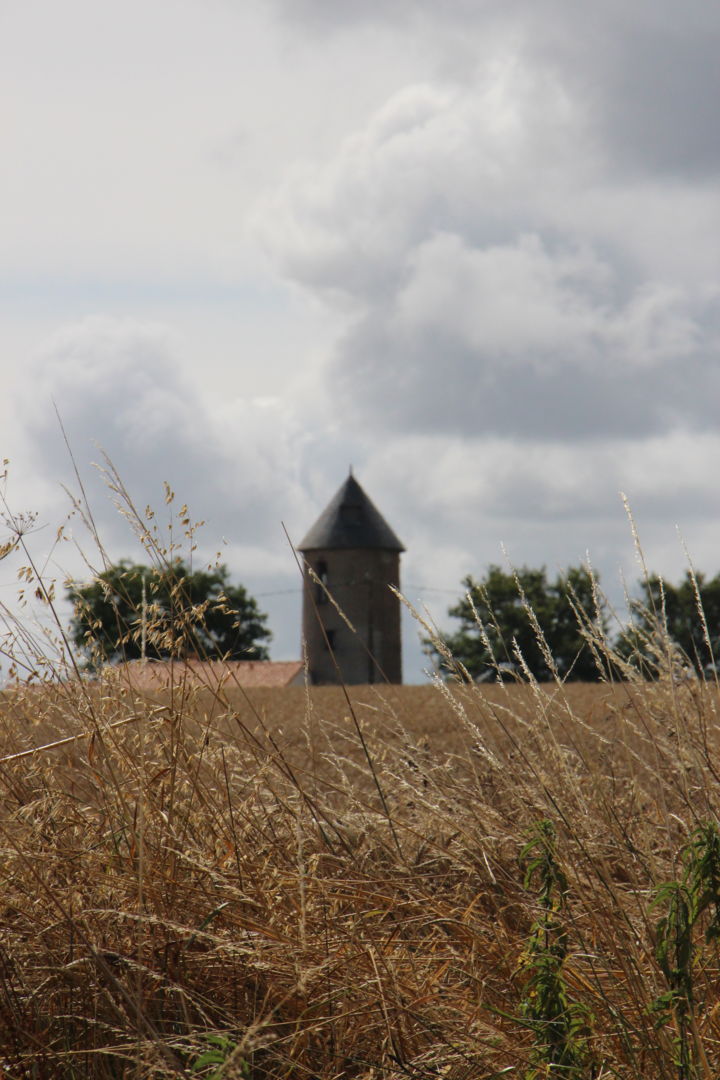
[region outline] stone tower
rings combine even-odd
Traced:
[[[399,588],[399,561],[403,546],[351,473],[299,545],[305,564],[303,607],[303,635],[310,681],[314,684],[358,684],[382,682],[402,683],[400,602],[388,586]],[[341,609],[353,630],[347,624],[335,606]],[[324,588],[310,574],[308,568],[312,569]]]

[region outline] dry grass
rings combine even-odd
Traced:
[[[0,718],[3,892],[0,911],[0,1044],[9,1077],[208,1076],[220,1066],[201,1055],[214,1047],[227,1076],[340,1078],[525,1076],[536,1038],[520,1018],[530,973],[523,957],[538,910],[535,892],[524,887],[517,856],[534,822],[550,818],[558,830],[558,857],[568,877],[566,983],[573,998],[589,1010],[591,1059],[583,1076],[677,1077],[672,1021],[656,1030],[651,1005],[665,987],[655,957],[653,891],[677,872],[676,852],[697,822],[717,819],[717,694],[703,684],[540,687],[356,688],[347,700],[340,689],[201,692],[147,697],[110,676],[100,683],[22,687],[4,693]],[[713,945],[702,947],[695,970],[698,1033],[713,1077],[720,1072],[718,961]],[[75,740],[8,760],[9,755],[77,735]]]
[[[19,685],[0,694],[0,1074],[16,1080],[192,1077],[263,1080],[490,1080],[499,1076],[577,1080],[714,1080],[720,1073],[720,966],[714,929],[720,929],[720,848],[708,888],[687,881],[688,856],[679,854],[699,825],[717,826],[720,737],[717,687],[677,680],[674,650],[659,633],[657,682],[645,683],[626,668],[628,680],[615,686],[470,686],[244,691],[230,683],[216,693],[179,684],[163,695],[140,692],[112,672],[95,682],[72,678],[46,652],[68,659],[67,643],[16,629],[21,663],[48,676],[41,685]],[[151,560],[162,563],[178,553],[174,541],[163,547],[152,514],[140,516],[110,465],[109,484]],[[660,885],[679,878],[675,899],[686,903],[685,923],[656,898]],[[27,554],[24,580],[53,610],[51,595]],[[665,914],[665,951],[658,956],[658,920]],[[194,527],[183,507],[179,517],[192,546]],[[18,546],[23,547],[23,521],[13,520]],[[607,643],[595,639],[594,648],[607,661]],[[525,848],[532,837],[544,836],[544,847]],[[92,515],[77,504],[92,533]]]

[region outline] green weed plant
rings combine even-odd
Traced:
[[[521,850],[520,859],[524,872],[524,888],[534,893],[539,912],[532,928],[523,960],[522,967],[528,978],[521,1006],[521,1015],[534,1036],[531,1067],[525,1074],[525,1080],[537,1080],[541,1077],[562,1077],[568,1080],[581,1080],[588,1076],[588,1037],[591,1018],[588,1010],[580,1003],[572,1000],[564,974],[564,966],[568,953],[568,935],[563,916],[568,894],[568,881],[557,857],[555,825],[548,819],[543,819],[536,824],[528,841]]]

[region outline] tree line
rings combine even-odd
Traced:
[[[597,578],[585,566],[571,567],[551,580],[545,568],[535,569],[526,566],[508,572],[492,564],[483,578],[465,577],[463,597],[449,609],[449,615],[460,622],[459,629],[444,638],[445,649],[429,643],[440,664],[476,679],[512,677],[593,681],[609,674],[621,677],[629,665],[650,679],[656,675],[670,647],[683,668],[704,676],[715,670],[720,652],[720,574],[709,580],[704,574],[687,572],[680,584],[672,585],[654,573],[641,581],[629,605],[629,618],[612,634],[610,612]]]
[[[545,568],[522,567],[508,572],[492,564],[482,578],[465,577],[462,596],[447,612],[460,625],[440,642],[427,642],[437,664],[472,679],[513,678],[595,680],[608,672],[609,655],[621,662],[613,674],[622,674],[622,664],[629,664],[651,678],[658,667],[659,652],[671,642],[685,666],[701,675],[714,670],[720,647],[720,575],[688,574],[675,586],[652,574],[639,584],[637,596],[631,601],[629,619],[612,634],[610,613],[596,578],[583,566],[571,567],[550,579]],[[124,560],[105,569],[89,583],[70,583],[66,593],[74,608],[69,634],[89,667],[141,658],[267,659],[271,636],[266,616],[244,586],[231,584],[227,566],[197,571],[181,560],[150,568]],[[608,649],[598,650],[598,642],[607,642]]]

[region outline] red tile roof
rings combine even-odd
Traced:
[[[304,676],[303,663],[298,661],[204,661],[190,659],[169,661],[132,661],[118,667],[121,678],[134,688],[151,690],[164,689],[172,685],[185,685],[216,690],[223,686],[230,688],[237,685],[244,688],[267,687],[283,687],[296,684],[302,684]]]

